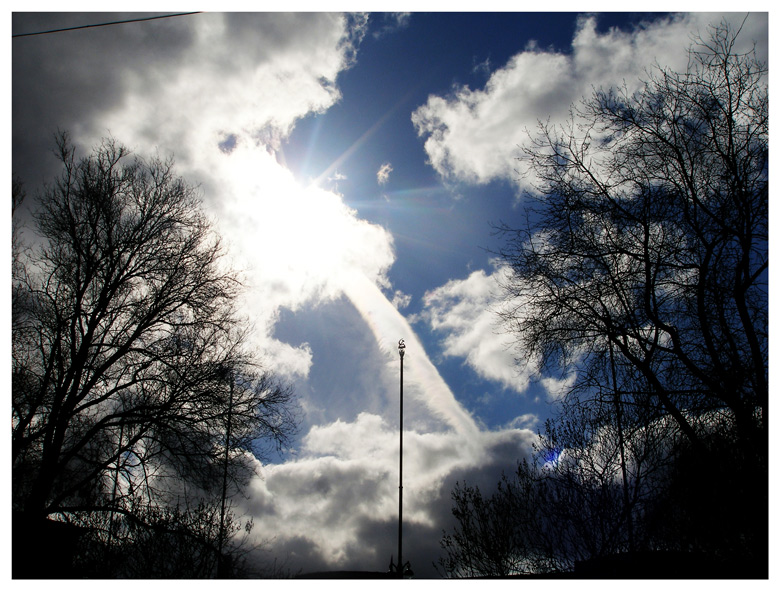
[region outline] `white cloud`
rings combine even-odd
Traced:
[[[591,94],[594,88],[628,83],[629,90],[638,87],[640,77],[656,63],[683,71],[687,62],[686,50],[696,32],[706,37],[708,24],[720,22],[722,16],[703,13],[687,13],[645,24],[630,32],[613,30],[603,33],[596,31],[596,17],[581,18],[569,54],[539,50],[532,42],[528,49],[513,56],[506,65],[493,73],[483,89],[457,88],[450,97],[432,96],[412,114],[412,120],[419,134],[425,138],[425,149],[432,165],[443,178],[477,184],[507,178],[522,188],[529,188],[532,181],[516,158],[521,153],[518,147],[528,142],[527,132],[535,133],[539,121],[561,124],[568,118],[570,105]],[[766,55],[766,14],[750,15],[740,39],[743,49],[758,40],[759,55]],[[745,15],[732,13],[726,17],[738,26]]]
[[[273,337],[281,309],[298,310],[346,296],[371,330],[382,362],[376,376],[377,390],[396,392],[399,365],[396,342],[406,339],[405,376],[405,513],[410,527],[429,528],[434,545],[450,510],[450,486],[463,474],[494,486],[499,472],[527,453],[535,435],[513,427],[530,426],[533,416],[516,417],[505,430],[485,433],[455,399],[402,313],[410,298],[397,290],[390,301],[381,290],[392,290],[386,274],[395,259],[392,236],[382,227],[360,219],[337,193],[299,185],[277,159],[276,149],[301,117],[326,110],[339,100],[338,75],[353,63],[356,47],[365,32],[367,16],[305,13],[217,14],[208,12],[139,42],[129,27],[100,32],[116,41],[100,49],[73,44],[65,36],[49,40],[49,55],[30,54],[29,63],[48,63],[46,86],[73,100],[50,101],[53,109],[39,109],[39,101],[15,101],[14,124],[25,130],[68,128],[81,146],[88,147],[108,132],[143,155],[156,149],[177,155],[177,173],[202,186],[205,202],[240,269],[245,267],[245,309],[255,322],[257,346],[269,357],[269,365],[284,376],[307,376],[315,360],[311,345],[292,346]],[[298,566],[307,570],[317,561],[365,569],[368,556],[385,566],[394,545],[396,524],[398,431],[393,415],[361,413],[352,422],[336,421],[310,428],[294,461],[259,467],[261,476],[252,480],[247,499],[235,499],[255,520],[254,536],[275,538],[274,549],[298,552]],[[513,178],[511,151],[524,125],[532,126],[542,112],[562,115],[593,72],[605,79],[622,72],[610,55],[653,55],[671,39],[679,40],[679,30],[659,27],[644,45],[617,35],[596,35],[585,23],[575,40],[573,57],[528,50],[493,75],[484,90],[461,89],[450,99],[434,97],[414,114],[432,163],[441,174],[480,183],[499,177]],[[498,269],[489,275],[480,271],[461,281],[452,281],[426,295],[425,317],[444,337],[445,354],[462,357],[482,376],[523,392],[530,375],[515,373],[509,338],[496,329],[491,311]],[[392,168],[388,162],[376,178],[385,182]]]
[[[353,422],[338,421],[312,428],[305,438],[299,459],[283,464],[259,467],[263,478],[253,480],[242,509],[255,516],[255,529],[259,538],[274,532],[273,548],[290,550],[290,567],[309,571],[318,561],[332,568],[382,569],[396,546],[399,433],[381,417],[363,412]],[[499,432],[484,432],[475,436],[456,432],[428,433],[406,430],[404,436],[404,524],[406,533],[415,528],[426,528],[429,538],[436,542],[450,510],[450,490],[455,480],[469,472],[470,483],[481,478],[480,484],[494,485],[503,469],[529,454],[536,437],[530,430],[513,429]],[[414,564],[415,570],[430,570],[430,565]]]
[[[407,339],[404,379],[408,518],[413,525],[434,528],[429,539],[437,541],[439,513],[448,514],[450,483],[444,482],[454,471],[482,465],[487,454],[505,453],[508,466],[526,451],[530,433],[515,431],[484,435],[454,397],[399,310],[409,297],[391,289],[386,273],[395,260],[392,235],[383,227],[360,219],[337,193],[314,186],[301,186],[276,158],[275,148],[301,116],[325,109],[339,99],[335,76],[350,63],[351,50],[343,44],[354,37],[345,30],[346,21],[336,15],[267,15],[276,43],[248,27],[219,15],[194,28],[189,49],[168,77],[134,80],[125,102],[92,128],[110,128],[116,137],[143,152],[151,143],[176,154],[178,173],[202,185],[205,202],[238,268],[244,269],[244,308],[255,324],[255,344],[266,356],[267,365],[282,376],[305,378],[315,363],[316,351],[306,343],[294,347],[275,338],[275,329],[282,310],[300,311],[344,297],[352,304],[373,334],[376,350],[359,355],[380,357],[373,391],[352,394],[368,407],[393,410],[386,416],[362,413],[352,422],[339,421],[311,427],[293,461],[261,467],[261,477],[252,479],[243,509],[256,520],[253,536],[274,538],[273,551],[283,561],[286,550],[307,556],[299,567],[347,565],[365,569],[367,553],[381,551],[376,567],[388,563],[385,546],[371,547],[368,538],[387,539],[386,530],[373,531],[375,523],[394,529],[397,504],[397,424],[395,420],[398,375],[397,339]],[[383,168],[384,179],[393,170],[389,164]],[[139,132],[133,122],[148,122]],[[392,303],[382,290],[394,293]],[[375,401],[388,396],[387,405]]]
[[[397,12],[395,13],[376,13],[371,16],[381,18],[382,24],[373,34],[374,38],[378,39],[392,33],[407,27],[411,17],[411,13],[407,12]]]
[[[531,429],[535,427],[539,421],[539,417],[536,415],[531,413],[528,413],[514,417],[507,425],[507,428],[512,429]]]
[[[79,101],[79,116],[72,121],[64,115],[55,126],[71,130],[75,144],[87,148],[109,133],[142,156],[155,152],[176,155],[176,172],[201,187],[206,210],[214,216],[218,231],[228,245],[236,267],[245,271],[245,309],[255,325],[255,344],[281,376],[306,376],[313,361],[309,346],[292,347],[273,338],[273,330],[281,308],[294,310],[338,297],[351,274],[359,273],[381,286],[387,286],[385,274],[394,259],[392,236],[383,228],[359,219],[338,194],[313,187],[302,187],[277,160],[275,150],[301,117],[326,110],[340,98],[336,77],[354,62],[356,46],[363,37],[368,16],[331,13],[206,13],[179,19],[168,35],[151,35],[141,52],[131,26],[113,29],[110,51],[127,54],[120,60],[100,60],[92,48],[71,47],[57,39],[51,41],[70,59],[68,71],[75,80],[94,78],[106,81],[105,95],[123,98],[101,106],[99,101]],[[77,55],[90,55],[90,70],[81,71]],[[158,59],[148,59],[147,51]]]
[[[498,281],[506,271],[499,266],[489,275],[483,270],[475,271],[464,280],[452,280],[424,295],[425,309],[421,316],[429,323],[432,330],[443,334],[442,344],[445,355],[464,358],[467,364],[481,376],[499,383],[520,393],[525,392],[535,371],[533,363],[522,369],[516,365],[514,347],[515,337],[502,328],[496,313],[501,305],[500,287]]]
[[[396,290],[393,295],[392,304],[399,310],[407,308],[411,304],[412,296],[404,293],[400,290]]]
[[[385,228],[359,219],[356,212],[346,205],[340,195],[314,186],[301,187],[287,169],[278,164],[273,154],[260,147],[239,143],[229,155],[221,153],[208,162],[203,160],[201,170],[208,170],[215,185],[219,181],[219,201],[207,201],[207,205],[217,213],[216,224],[227,245],[236,266],[244,271],[244,307],[251,316],[256,327],[257,346],[268,354],[271,362],[281,372],[289,371],[289,375],[305,375],[311,364],[311,351],[305,348],[295,349],[277,342],[271,336],[281,308],[296,311],[305,306],[314,306],[341,296],[354,275],[361,275],[379,286],[388,287],[386,273],[395,259],[392,236]]]
[[[141,63],[118,60],[102,67],[116,67],[116,94],[123,99],[81,118],[83,126],[64,120],[79,146],[91,146],[107,131],[143,156],[156,149],[176,155],[178,174],[201,185],[206,211],[211,214],[236,267],[243,270],[245,289],[243,309],[255,324],[254,343],[277,375],[302,381],[313,368],[316,353],[308,343],[293,346],[274,337],[282,310],[298,311],[346,298],[371,330],[376,350],[359,354],[380,358],[373,391],[353,393],[366,407],[389,408],[372,399],[397,395],[399,362],[396,346],[398,338],[406,338],[404,389],[405,403],[406,515],[411,527],[430,528],[426,538],[436,545],[442,515],[448,516],[451,479],[460,471],[492,466],[490,485],[498,479],[493,460],[500,457],[502,468],[527,453],[533,435],[521,430],[482,434],[471,416],[459,405],[398,308],[408,304],[409,296],[393,291],[386,274],[395,259],[392,236],[384,227],[361,220],[337,193],[314,186],[301,186],[278,160],[275,149],[302,116],[326,109],[340,98],[335,79],[352,62],[355,40],[361,38],[359,17],[350,31],[344,18],[334,14],[204,15],[192,21],[180,45],[164,59]],[[397,398],[388,415],[362,413],[353,422],[338,421],[311,427],[293,461],[260,467],[260,477],[251,479],[246,500],[236,496],[237,513],[254,516],[257,539],[274,538],[272,550],[283,561],[286,551],[299,553],[298,568],[347,564],[364,570],[374,552],[378,569],[387,564],[389,540],[394,540],[398,485],[396,477],[398,446]],[[388,163],[381,172],[385,180],[392,169]],[[391,302],[382,292],[394,293]],[[126,38],[119,45],[132,46]]]
[[[267,365],[286,376],[306,376],[314,361],[310,345],[293,347],[274,338],[274,329],[283,308],[294,311],[346,296],[371,328],[386,362],[386,379],[397,374],[397,355],[393,347],[398,338],[406,338],[410,348],[407,363],[408,397],[421,409],[418,423],[476,433],[474,422],[455,400],[405,320],[381,290],[391,288],[385,274],[394,261],[393,240],[387,229],[358,218],[339,195],[314,186],[302,187],[276,158],[275,148],[301,117],[326,109],[339,99],[336,77],[353,62],[355,49],[365,31],[367,16],[305,13],[219,14],[207,13],[178,21],[168,35],[151,35],[141,53],[129,50],[139,44],[131,28],[116,28],[109,46],[117,54],[127,53],[127,59],[101,61],[91,45],[74,47],[53,41],[65,62],[75,64],[70,74],[77,80],[101,79],[106,85],[100,97],[121,98],[95,107],[95,101],[77,100],[72,106],[77,116],[64,117],[57,124],[73,131],[74,142],[87,148],[108,132],[143,156],[157,150],[176,155],[178,174],[201,186],[205,204],[239,269],[244,269],[244,309],[254,323],[256,348],[265,353]],[[90,56],[89,67],[80,71],[79,53]],[[50,72],[61,71],[53,63]]]
[[[265,367],[273,367],[275,373],[280,377],[290,378],[296,376],[304,377],[308,375],[313,362],[312,350],[308,343],[304,343],[298,347],[294,347],[287,343],[269,337],[270,326],[266,325],[261,333],[256,334],[255,338],[260,346],[264,360]]]
[[[548,377],[542,378],[540,382],[547,392],[550,399],[555,400],[561,399],[571,388],[574,384],[576,379],[576,374],[572,374],[562,379]]]
[[[386,184],[389,180],[390,173],[393,171],[392,165],[389,163],[383,163],[377,172],[377,182],[380,186]]]
[[[147,39],[150,51],[161,54],[154,61],[135,49],[138,42],[130,28],[115,29],[112,47],[120,51],[127,45],[125,59],[109,61],[123,99],[82,124],[78,140],[89,146],[107,130],[130,146],[145,151],[155,147],[175,153],[180,166],[185,167],[229,136],[245,146],[259,142],[273,148],[291,131],[296,121],[309,113],[324,111],[341,97],[335,82],[337,75],[353,63],[355,47],[364,34],[365,20],[353,19],[334,13],[208,13],[191,16],[177,23],[178,45],[170,49],[160,37]]]

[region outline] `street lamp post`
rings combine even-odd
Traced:
[[[400,578],[412,578],[414,575],[409,562],[403,563],[402,536],[403,510],[403,364],[406,345],[403,338],[398,341],[398,349],[400,360],[400,397],[399,446],[399,506],[398,529],[398,548],[397,561],[394,565],[392,555],[390,563],[389,573]]]
[[[408,561],[404,564],[403,557],[403,517],[404,513],[403,509],[404,487],[404,354],[406,351],[406,344],[402,338],[398,343],[398,355],[401,359],[401,376],[399,404],[400,406],[398,459],[398,562],[396,568],[399,579],[406,575],[410,577],[413,575],[411,566]]]
[[[402,556],[402,500],[403,488],[402,484],[403,480],[403,367],[405,348],[404,339],[400,339],[398,345],[398,350],[400,358],[400,427],[399,431],[400,435],[399,456],[399,512],[398,535],[398,555],[397,568],[399,578],[402,578],[404,570]]]

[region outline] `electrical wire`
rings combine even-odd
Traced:
[[[201,13],[201,11],[196,12],[192,12],[171,14],[117,21],[93,24],[43,31],[27,33],[24,33],[12,35],[13,38],[49,34],[76,30],[89,28],[93,28],[121,24],[154,20],[175,17],[192,15]]]

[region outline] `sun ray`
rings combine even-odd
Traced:
[[[411,97],[413,90],[409,90],[389,109],[341,154],[317,177],[310,183],[315,186],[319,186],[322,181],[327,179],[348,159],[359,149],[364,145],[369,138],[373,136],[392,115]]]
[[[312,126],[311,134],[306,146],[300,170],[305,171],[309,170],[309,166],[313,155],[316,151],[318,141],[322,130],[324,118],[320,116],[315,116]]]

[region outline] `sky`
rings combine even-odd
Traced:
[[[244,496],[233,499],[238,513],[253,517],[255,541],[265,543],[262,560],[278,560],[292,571],[385,570],[397,548],[399,420],[399,339],[404,339],[404,553],[418,577],[435,577],[441,531],[452,527],[450,492],[457,481],[489,487],[530,453],[536,432],[551,415],[568,376],[541,374],[533,364],[516,364],[523,354],[497,320],[503,266],[495,253],[505,244],[492,228],[498,223],[519,224],[532,179],[516,159],[539,121],[565,122],[571,105],[598,88],[624,83],[634,89],[653,63],[684,70],[691,38],[724,18],[738,26],[746,13],[370,13],[221,13],[215,12],[12,39],[12,169],[31,194],[59,171],[51,151],[54,132],[67,129],[82,155],[109,135],[141,155],[174,155],[178,174],[200,187],[204,207],[227,244],[232,264],[242,271],[246,288],[241,304],[266,367],[295,388],[302,420],[292,448],[261,463]],[[147,13],[18,13],[11,20],[13,34],[124,20]],[[767,60],[768,16],[759,10],[747,16],[740,39]]]

